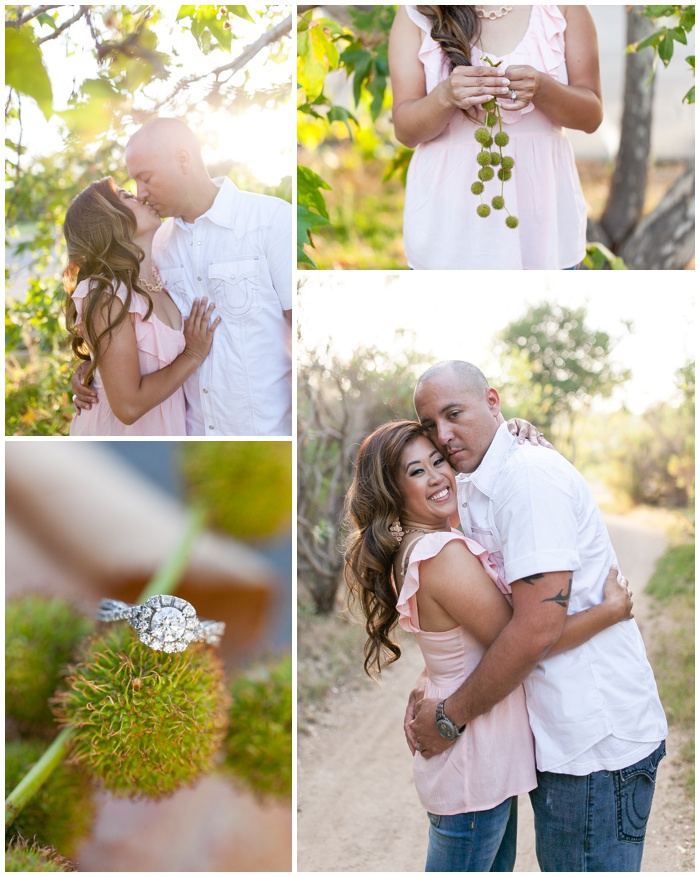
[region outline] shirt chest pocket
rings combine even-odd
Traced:
[[[209,284],[216,301],[216,309],[236,319],[248,318],[260,310],[260,264],[259,257],[254,256],[246,258],[212,261],[209,265]]]

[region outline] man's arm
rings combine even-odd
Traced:
[[[444,713],[459,727],[486,712],[517,688],[559,639],[565,622],[573,577],[572,571],[556,571],[528,576],[512,583],[513,617],[486,652],[478,666],[458,690],[445,701]],[[435,722],[435,710],[439,700],[427,697],[416,704],[416,717],[410,725],[414,738],[419,740],[422,754],[427,758],[446,750],[451,742],[439,736]]]

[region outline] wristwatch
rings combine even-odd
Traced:
[[[444,700],[437,705],[435,720],[439,734],[445,739],[450,740],[454,740],[464,731],[466,724],[459,729],[454,722],[445,715],[444,710]]]

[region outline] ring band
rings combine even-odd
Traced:
[[[515,90],[513,89],[511,89],[510,94],[511,101],[515,101],[517,98],[517,94]]]
[[[102,599],[96,614],[97,620],[107,622],[127,620],[137,632],[141,641],[153,650],[169,652],[184,651],[191,642],[203,641],[211,645],[218,645],[225,629],[225,623],[198,619],[195,609],[190,603],[181,598],[168,595],[156,595],[148,598],[143,605],[131,605],[118,600]]]
[[[74,403],[75,403],[77,398],[78,397],[74,394],[72,397],[73,404]]]

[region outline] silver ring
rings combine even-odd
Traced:
[[[511,89],[510,94],[511,101],[515,101],[517,98],[517,94],[515,90],[513,89]]]
[[[212,645],[218,645],[225,629],[225,623],[198,619],[195,609],[190,603],[181,598],[168,595],[156,595],[148,598],[143,605],[130,605],[118,600],[102,599],[96,614],[97,620],[106,622],[128,620],[138,634],[141,641],[153,650],[169,652],[184,651],[191,642],[202,641]]]
[[[74,403],[75,403],[77,398],[78,397],[74,394],[72,397],[73,404]]]

